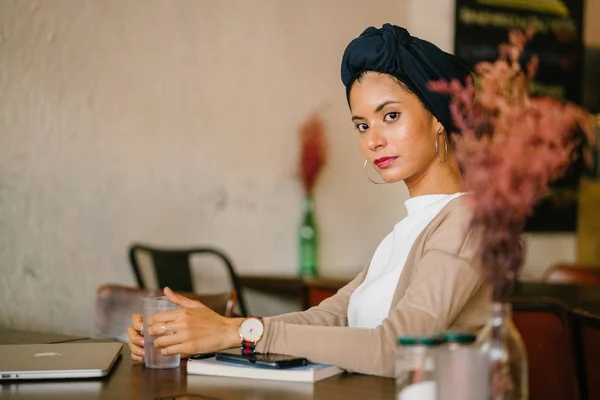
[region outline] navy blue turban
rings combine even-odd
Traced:
[[[450,81],[457,78],[463,85],[470,72],[462,60],[445,52],[430,42],[411,36],[405,28],[385,23],[381,28],[369,27],[357,38],[351,41],[344,53],[341,66],[341,78],[346,88],[346,94],[349,102],[350,89],[357,77],[364,71],[374,71],[391,75],[403,82],[421,100],[424,106],[440,121],[448,133],[456,131],[449,108],[450,102],[450,96],[434,93],[428,89],[428,82],[439,80]]]

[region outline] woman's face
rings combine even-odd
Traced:
[[[390,75],[372,72],[367,72],[361,79],[353,84],[350,94],[350,106],[353,122],[358,130],[360,146],[365,158],[379,173],[382,179],[388,183],[404,180],[404,181],[417,180],[436,164],[437,158],[435,146],[438,131],[442,130],[442,125],[424,107],[418,97],[400,85],[398,81]]]

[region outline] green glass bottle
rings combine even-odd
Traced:
[[[304,198],[302,222],[299,229],[299,241],[300,275],[303,277],[317,277],[318,244],[318,238],[314,215],[314,202],[312,197],[308,196]]]

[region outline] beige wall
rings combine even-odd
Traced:
[[[255,0],[251,1],[151,0],[1,0],[0,13],[0,325],[88,334],[91,330],[95,288],[104,282],[134,283],[126,258],[126,247],[132,240],[169,245],[211,244],[227,250],[241,273],[295,274],[296,270],[296,228],[299,218],[301,193],[296,174],[296,128],[309,113],[319,108],[326,119],[331,150],[329,163],[317,191],[318,218],[321,228],[322,274],[350,276],[358,271],[384,235],[405,212],[402,204],[408,195],[402,185],[372,186],[364,177],[355,133],[351,126],[338,72],[343,47],[365,27],[389,21],[406,26],[413,32],[451,51],[453,32],[453,2],[432,0]],[[534,276],[555,259],[574,257],[574,236],[533,238],[527,268]],[[293,306],[255,297],[253,305],[272,314]]]
[[[326,119],[331,150],[329,163],[317,192],[318,218],[322,229],[322,274],[351,276],[360,269],[381,238],[405,212],[402,204],[407,195],[403,186],[374,187],[364,178],[356,134],[351,125],[338,68],[344,46],[367,26],[391,20],[402,25],[404,2],[396,0],[309,0],[198,1],[194,0],[91,0],[17,1],[1,0],[0,11],[0,324],[58,331],[90,332],[95,288],[105,282],[134,283],[126,258],[126,245],[135,240],[168,245],[212,244],[228,251],[241,273],[295,274],[296,270],[296,227],[299,222],[301,192],[296,175],[297,127],[309,113],[321,108]]]

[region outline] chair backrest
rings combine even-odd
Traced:
[[[579,399],[579,388],[576,373],[574,352],[572,346],[572,337],[570,321],[567,307],[555,300],[547,298],[531,299],[510,299],[513,306],[513,322],[520,333],[526,346],[529,364],[529,399]]]
[[[582,381],[582,399],[600,399],[600,316],[576,309],[573,313],[575,342],[574,341],[577,358],[578,371]]]
[[[587,266],[572,264],[559,264],[552,267],[545,273],[543,280],[547,283],[579,285],[600,285],[600,268],[591,266]]]
[[[231,281],[232,287],[236,292],[240,311],[243,316],[247,316],[249,311],[243,297],[242,288],[232,262],[222,251],[210,247],[200,248],[174,249],[157,248],[152,246],[137,244],[130,246],[129,255],[130,262],[137,282],[140,288],[145,288],[148,286],[144,280],[142,272],[138,260],[138,254],[143,253],[150,254],[158,287],[163,288],[167,286],[176,291],[181,292],[194,292],[193,281],[190,266],[190,257],[194,255],[203,254],[213,256],[220,260],[226,269]]]
[[[99,287],[97,291],[97,299],[94,325],[96,333],[102,336],[118,340],[123,342],[127,342],[127,327],[131,325],[131,315],[142,312],[142,297],[161,296],[164,294],[160,291],[142,289],[112,284],[107,284]],[[236,304],[237,298],[235,291],[215,294],[201,295],[194,293],[181,293],[185,296],[201,302],[214,311],[222,315],[229,317],[233,315],[233,310]]]

